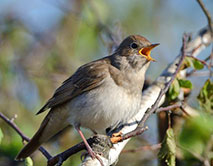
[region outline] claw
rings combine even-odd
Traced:
[[[122,135],[122,132],[118,131],[120,132],[114,133],[113,132],[112,137],[118,137]]]
[[[113,133],[111,138],[110,139],[113,144],[117,143],[122,141],[122,132],[117,132],[119,133]]]
[[[89,155],[93,158],[91,159],[95,159],[95,158],[100,162],[101,166],[104,166],[102,159],[92,150],[92,151],[89,152],[88,150]]]

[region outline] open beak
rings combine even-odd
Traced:
[[[151,52],[152,49],[159,45],[159,43],[155,44],[152,44],[139,50],[139,54],[143,56],[149,61],[157,61],[154,59],[150,56]]]

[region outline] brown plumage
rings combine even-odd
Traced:
[[[51,109],[44,119],[39,129],[30,141],[21,151],[16,158],[17,160],[25,158],[32,154],[44,142],[69,125],[74,125],[84,141],[90,154],[93,156],[94,154],[82,135],[79,127],[81,126],[95,131],[102,132],[108,127],[115,128],[120,123],[128,122],[126,121],[135,115],[139,109],[140,105],[141,91],[143,86],[145,73],[151,60],[153,60],[150,56],[150,50],[156,46],[151,44],[148,40],[143,37],[138,35],[134,35],[126,38],[112,55],[89,63],[82,66],[56,90],[52,98],[50,98],[46,104],[41,108],[37,114],[41,113],[48,109]]]

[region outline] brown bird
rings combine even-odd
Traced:
[[[46,117],[45,117],[38,130],[30,141],[19,153],[16,158],[18,160],[26,158],[34,152],[43,143],[48,140],[57,133],[69,125],[73,125],[80,135],[83,140],[90,155],[94,158],[96,156],[89,145],[79,127],[87,128],[98,133],[103,133],[108,128],[114,129],[119,125],[117,124],[125,123],[135,115],[139,110],[141,102],[142,89],[145,78],[145,73],[151,61],[155,60],[150,56],[151,50],[159,44],[152,44],[144,37],[137,35],[132,35],[123,40],[122,42],[115,52],[111,55],[95,61],[86,64],[82,66],[57,89],[54,94],[40,110],[37,114],[41,113],[50,108],[50,110]]]

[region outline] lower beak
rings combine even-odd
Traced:
[[[150,56],[151,52],[152,49],[159,45],[159,43],[155,44],[152,44],[139,50],[139,54],[145,56],[145,58],[149,61],[157,61],[154,59]]]

